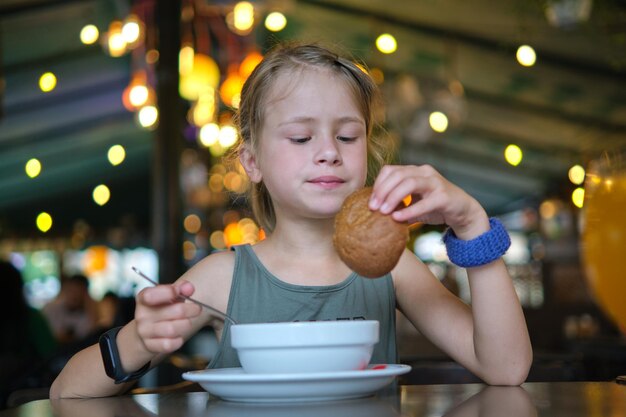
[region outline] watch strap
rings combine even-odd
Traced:
[[[125,373],[122,366],[116,341],[117,335],[122,328],[122,326],[110,329],[102,334],[99,339],[99,344],[106,374],[115,381],[115,384],[119,384],[136,380],[146,374],[150,368],[150,362],[147,363],[138,370],[131,373]]]

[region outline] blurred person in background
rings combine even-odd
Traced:
[[[107,291],[100,301],[98,303],[98,316],[96,334],[118,326],[123,326],[134,318],[135,300],[133,296],[121,296],[112,291]]]
[[[97,327],[104,330],[108,330],[114,326],[118,320],[120,304],[120,299],[118,295],[113,292],[108,291],[98,303],[98,312]]]
[[[64,345],[73,344],[81,341],[87,338],[97,329],[98,311],[98,303],[89,295],[89,281],[84,275],[76,274],[67,278],[63,278],[61,282],[61,289],[57,297],[43,307],[43,311],[49,323],[58,342]]]
[[[56,375],[50,368],[49,361],[57,351],[57,343],[46,319],[40,311],[28,305],[24,294],[22,274],[10,262],[0,260],[0,287],[2,291],[3,299],[0,305],[0,409],[5,407],[7,398],[10,393],[19,389],[44,387],[49,386]]]

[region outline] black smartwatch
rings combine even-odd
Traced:
[[[116,341],[117,335],[122,328],[121,326],[109,330],[102,334],[99,339],[99,344],[106,374],[115,381],[115,384],[124,383],[138,379],[149,371],[150,367],[150,362],[146,363],[142,368],[132,373],[128,374],[124,372],[120,359]]]

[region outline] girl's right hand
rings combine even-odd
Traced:
[[[162,353],[167,354],[179,349],[184,343],[192,330],[192,319],[200,315],[202,308],[194,303],[186,302],[180,295],[191,296],[195,290],[193,284],[187,281],[182,281],[177,283],[145,288],[137,295],[136,302],[135,317],[137,333],[146,350],[154,354]]]

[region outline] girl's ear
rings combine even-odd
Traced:
[[[250,179],[254,183],[260,183],[262,179],[262,175],[261,171],[258,166],[256,160],[256,155],[250,150],[249,146],[244,146],[239,156],[240,161],[245,171]]]

